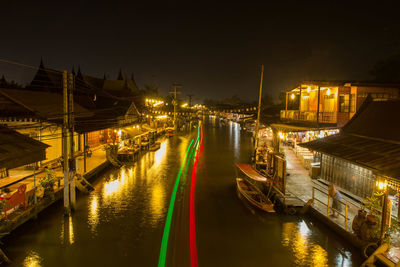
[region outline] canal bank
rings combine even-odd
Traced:
[[[8,216],[8,219],[3,218],[0,224],[0,233],[10,233],[25,223],[32,219],[36,219],[40,212],[41,212],[50,206],[63,198],[63,188],[64,184],[61,170],[56,169],[54,172],[59,181],[54,188],[54,194],[46,197],[39,195],[36,203],[33,202],[33,199],[27,198],[27,207],[24,211],[21,207],[13,212]],[[107,168],[111,166],[110,162],[106,159],[103,152],[97,153],[95,150],[93,157],[87,160],[87,172],[77,172],[83,175],[85,179],[89,181],[106,170]],[[26,186],[27,190],[26,196],[30,191],[34,191],[35,183],[38,184],[38,180],[47,174],[44,172],[35,175],[36,182],[33,181],[33,175],[30,175],[24,179],[11,184],[7,187],[17,188],[22,185]],[[83,166],[81,160],[78,160],[78,166],[82,164],[81,169]]]
[[[13,261],[13,266],[28,266],[33,263],[39,266],[71,265],[122,266],[157,266],[168,208],[176,178],[190,142],[196,136],[196,132],[188,133],[161,140],[161,148],[153,153],[147,153],[131,166],[108,170],[92,181],[95,190],[88,195],[82,195],[77,199],[77,211],[69,217],[64,217],[62,213],[62,203],[58,202],[43,211],[37,220],[27,222],[4,239],[6,253]],[[357,265],[361,263],[357,251],[324,225],[307,217],[296,217],[279,214],[271,215],[258,212],[237,197],[235,185],[235,162],[249,162],[251,153],[251,141],[249,136],[240,133],[240,127],[234,123],[225,127],[216,122],[206,120],[204,124],[204,133],[203,150],[199,159],[196,178],[195,221],[196,239],[199,266],[257,266],[261,265],[280,266],[298,265],[303,266],[330,266]],[[170,262],[179,262],[190,254],[190,213],[188,209],[187,194],[191,187],[191,167],[182,178],[177,195],[171,226],[171,232],[167,252],[167,266],[173,266]]]

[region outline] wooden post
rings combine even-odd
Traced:
[[[286,92],[285,97],[286,102],[285,109],[285,118],[286,116],[286,115],[288,107],[288,92]]]
[[[259,90],[258,108],[257,118],[255,132],[255,143],[254,152],[254,156],[256,156],[256,152],[258,144],[258,135],[259,127],[260,113],[261,107],[262,91],[263,81],[264,65],[261,65],[261,74]]]
[[[84,143],[84,168],[83,172],[86,173],[86,168],[87,152],[87,133],[84,133],[83,137],[84,141],[83,143]]]
[[[327,216],[329,217],[330,202],[330,197],[328,193],[328,196],[327,209]]]
[[[345,204],[345,230],[347,230],[348,224],[348,206],[349,205]]]
[[[63,74],[63,126],[62,133],[63,147],[62,145],[63,151],[63,160],[64,182],[64,214],[68,216],[70,212],[69,189],[69,159],[68,155],[69,149],[69,133],[68,128],[69,124],[68,95],[68,82],[67,71],[64,71]]]
[[[318,99],[317,104],[318,102],[317,107],[317,125],[319,125],[319,120],[320,104],[320,86],[318,86]]]
[[[313,186],[312,189],[312,204],[313,208],[314,206],[315,200],[314,202],[315,196],[315,191],[314,193],[315,190]]]
[[[304,120],[304,118],[302,119],[301,112],[302,112],[301,109],[302,96],[301,98],[302,90],[301,86],[300,84],[299,93],[299,108],[298,106],[299,114],[299,120],[300,120]]]
[[[36,167],[35,165],[33,170],[34,184],[34,190],[33,188],[34,192],[34,201],[35,205],[37,203],[36,188],[36,173],[35,171]]]
[[[75,179],[76,167],[75,163],[74,150],[74,105],[73,93],[74,83],[74,78],[72,73],[69,73],[68,77],[68,81],[69,113],[68,111],[69,119],[69,129],[70,135],[69,133],[70,141],[70,160],[71,158],[70,167],[70,189],[69,187],[70,193],[70,205],[73,210],[76,208],[76,200]]]
[[[383,205],[382,209],[381,226],[381,233],[380,242],[383,243],[384,237],[385,239],[386,227],[387,214],[388,196],[388,192],[387,188],[385,188],[385,192],[383,195]]]

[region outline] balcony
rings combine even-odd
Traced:
[[[317,112],[315,111],[310,111],[288,110],[281,110],[281,112],[280,116],[281,120],[292,121],[318,122],[317,121]],[[336,123],[337,121],[337,116],[336,112],[319,112],[319,122],[322,123]]]

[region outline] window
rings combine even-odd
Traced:
[[[351,94],[350,97],[350,112],[355,112],[355,107],[356,99],[355,94]]]
[[[339,112],[349,112],[350,96],[349,94],[343,94],[339,95]]]
[[[325,95],[324,98],[323,112],[334,112],[335,110],[334,105],[335,101],[334,94],[330,94],[332,95]]]
[[[346,112],[346,113],[355,111],[355,94],[342,94],[340,95],[339,96],[339,112]]]

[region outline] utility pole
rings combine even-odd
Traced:
[[[189,98],[189,109],[192,105],[192,100],[193,94],[189,94],[187,95]]]
[[[169,93],[175,94],[174,95],[174,101],[173,99],[174,110],[174,117],[173,124],[175,129],[177,128],[176,117],[177,107],[178,103],[177,98],[177,94],[180,94],[180,92],[176,90],[183,87],[182,86],[178,84],[173,84],[174,91]]]
[[[63,143],[62,147],[63,151],[63,161],[64,183],[64,214],[69,216],[70,212],[69,189],[69,159],[68,155],[69,149],[69,115],[68,108],[69,104],[68,99],[68,76],[67,71],[63,71],[63,118],[62,139]]]
[[[258,135],[259,127],[260,113],[261,107],[262,91],[263,81],[264,65],[261,65],[261,77],[259,90],[259,94],[258,109],[256,125],[255,132],[255,152],[254,152],[256,155],[256,152],[258,144]]]
[[[76,169],[76,164],[74,154],[74,104],[73,97],[74,81],[74,77],[72,73],[69,73],[68,78],[68,86],[69,108],[68,112],[69,120],[69,131],[70,143],[69,141],[70,147],[70,160],[69,164],[70,170],[70,188],[69,186],[70,194],[70,205],[72,210],[74,210],[76,206],[75,182],[74,175],[75,177]]]

